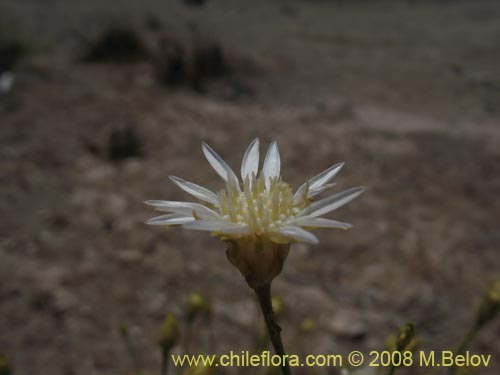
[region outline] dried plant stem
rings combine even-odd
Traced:
[[[289,366],[288,361],[282,341],[281,336],[281,327],[275,322],[271,298],[270,283],[254,289],[258,299],[272,345],[276,354],[282,358],[281,369],[283,375],[291,375],[291,371]]]

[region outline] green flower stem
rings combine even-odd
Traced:
[[[212,317],[210,317],[208,322],[209,326],[210,340],[211,349],[212,348],[214,352],[217,352],[217,343],[215,331]]]
[[[193,323],[188,321],[186,329],[186,334],[184,344],[184,350],[186,353],[190,353],[192,337],[193,333],[192,324]]]
[[[131,339],[128,327],[125,323],[121,322],[119,324],[119,330],[120,336],[123,341],[129,358],[130,358],[130,362],[133,369],[136,372],[140,370],[140,363],[135,346]],[[0,370],[0,374],[2,374],[1,372]]]
[[[254,290],[257,296],[270,338],[272,344],[275,352],[278,355],[282,358],[281,370],[283,375],[291,375],[291,371],[288,362],[281,337],[281,327],[275,322],[272,304],[270,287],[271,287],[270,283],[263,286],[255,288]]]
[[[163,348],[162,351],[161,373],[161,375],[167,375],[168,373],[168,359],[170,350],[166,348]]]
[[[463,355],[472,341],[476,335],[480,328],[480,326],[476,324],[467,332],[467,333],[457,347],[457,348],[454,352],[455,355]],[[449,374],[455,374],[457,371],[456,365],[449,368]]]
[[[469,330],[460,343],[457,348],[455,352],[455,354],[463,354],[474,338],[479,329],[477,328],[480,328],[476,325]]]

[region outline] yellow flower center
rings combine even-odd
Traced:
[[[271,180],[266,188],[264,176],[257,178],[253,175],[246,178],[240,192],[234,184],[228,183],[225,190],[219,191],[220,209],[220,213],[223,219],[235,223],[244,224],[248,226],[253,233],[260,235],[268,232],[272,232],[284,225],[288,220],[299,212],[301,208],[298,204],[294,204],[293,193],[290,185],[277,178]]]

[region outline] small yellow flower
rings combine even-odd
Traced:
[[[321,217],[353,200],[364,191],[364,187],[356,187],[320,200],[312,201],[317,195],[334,186],[331,180],[343,168],[343,163],[336,164],[308,180],[294,192],[291,186],[282,180],[280,175],[281,167],[279,150],[276,142],[272,142],[265,157],[262,169],[259,174],[259,140],[255,139],[249,146],[244,155],[241,167],[241,180],[229,166],[211,147],[204,143],[202,147],[203,152],[209,163],[225,182],[225,188],[215,193],[208,189],[178,177],[170,176],[171,180],[179,187],[199,200],[199,202],[189,202],[149,200],[144,203],[168,214],[149,219],[145,224],[158,225],[180,225],[187,229],[207,231],[229,243],[228,257],[232,264],[239,268],[251,286],[255,287],[269,282],[280,272],[291,242],[304,242],[314,244],[319,242],[316,236],[309,230],[316,228],[332,228],[349,229],[350,224]]]

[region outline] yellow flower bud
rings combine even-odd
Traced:
[[[303,333],[308,333],[314,330],[316,327],[317,326],[316,321],[310,318],[307,318],[303,320],[300,326],[300,331]]]
[[[404,326],[400,328],[398,334],[397,333],[396,345],[396,349],[399,351],[403,351],[408,350],[408,348],[413,340],[415,336],[414,328],[414,324],[410,322]]]
[[[407,324],[399,328],[398,332],[388,337],[387,341],[386,339],[385,349],[389,351],[412,351],[416,347],[418,339],[415,337],[414,324],[412,323],[407,323]]]
[[[281,315],[283,311],[283,304],[281,298],[274,296],[276,297],[272,297],[271,303],[272,301],[272,306],[275,317],[275,318],[279,318]]]
[[[174,346],[175,346],[179,339],[179,330],[176,316],[170,312],[167,316],[160,328],[159,338],[158,343],[162,348],[162,349],[166,351],[170,350]]]
[[[188,321],[192,322],[197,316],[209,317],[211,314],[212,307],[209,301],[205,298],[199,293],[193,291],[188,297],[186,305],[186,312]]]
[[[495,318],[498,314],[500,310],[500,279],[491,285],[491,286],[486,292],[480,305],[478,314],[477,319],[477,326],[481,326],[491,320]]]
[[[120,321],[118,325],[118,330],[122,338],[127,339],[129,338],[129,329],[128,325],[124,322]]]
[[[290,243],[285,244],[274,242],[265,236],[261,237],[257,236],[247,236],[228,241],[227,258],[242,274],[250,287],[254,289],[271,283],[274,278],[280,274],[289,251]]]
[[[0,353],[0,375],[12,375],[12,368],[10,362],[6,356]]]

